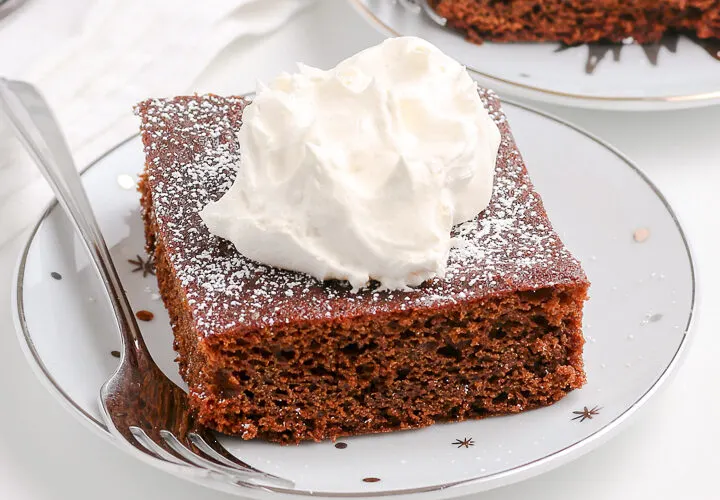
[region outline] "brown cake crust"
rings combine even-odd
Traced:
[[[451,252],[447,276],[410,291],[382,291],[373,287],[354,293],[340,283],[321,283],[306,275],[267,267],[242,257],[229,243],[209,234],[196,213],[230,187],[239,158],[236,135],[245,101],[237,97],[196,96],[144,101],[138,106],[147,161],[140,185],[148,248],[154,253],[160,291],[171,318],[180,370],[190,389],[190,399],[203,424],[248,439],[257,437],[287,443],[426,426],[436,422],[518,412],[553,403],[584,383],[581,322],[588,284],[582,269],[551,228],[540,199],[532,187],[496,96],[484,90],[480,94],[502,134],[492,203],[477,219],[454,228],[455,246]]]
[[[559,41],[569,45],[598,41],[621,42],[629,37],[640,43],[650,43],[658,41],[668,31],[687,31],[701,38],[720,38],[720,1],[716,0],[558,0],[515,0],[507,1],[483,0],[430,0],[439,15],[448,19],[449,25],[464,32],[470,41],[527,42]]]

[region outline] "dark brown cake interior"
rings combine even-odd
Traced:
[[[581,317],[588,284],[582,269],[551,228],[540,198],[534,191],[495,95],[481,90],[481,96],[502,133],[492,204],[475,220],[456,227],[447,276],[410,291],[384,291],[371,288],[355,294],[340,283],[322,283],[302,274],[262,266],[239,255],[230,244],[210,235],[196,213],[230,187],[238,160],[236,132],[241,123],[243,99],[202,96],[147,101],[139,105],[147,163],[141,187],[148,244],[155,255],[160,289],[172,321],[182,374],[189,385],[191,400],[203,422],[223,432],[286,442],[426,426],[436,421],[455,420],[516,412],[552,403],[583,383]]]
[[[516,0],[506,1],[484,0],[430,0],[440,16],[446,17],[450,25],[466,33],[468,39],[475,42],[490,41],[514,42],[519,41],[560,41],[570,45],[598,41],[622,42],[630,37],[639,43],[650,43],[658,41],[668,31],[684,30],[701,38],[720,38],[720,1],[714,0],[550,0]]]

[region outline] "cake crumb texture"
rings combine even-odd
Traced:
[[[716,0],[569,0],[510,0],[506,1],[488,0],[431,0],[431,4],[438,14],[448,19],[449,25],[465,33],[468,40],[478,43],[485,41],[512,42],[527,42],[558,41],[569,45],[598,41],[621,42],[629,38],[639,43],[656,43],[667,31],[687,31],[701,38],[720,38],[720,1]]]

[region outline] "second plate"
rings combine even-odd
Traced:
[[[661,43],[652,46],[595,44],[564,48],[556,43],[486,43],[478,45],[465,41],[461,34],[433,23],[426,15],[410,13],[397,2],[390,0],[349,0],[368,21],[383,33],[390,36],[413,35],[426,39],[466,66],[481,85],[491,88],[504,96],[513,96],[567,106],[614,110],[662,110],[705,106],[720,103],[720,40],[693,41],[686,37],[668,37]]]

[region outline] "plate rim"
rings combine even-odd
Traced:
[[[552,98],[554,104],[562,104],[568,100],[582,101],[587,106],[599,107],[603,104],[644,104],[648,105],[657,104],[665,104],[690,107],[696,106],[711,105],[720,99],[720,90],[694,94],[655,96],[597,96],[558,91],[542,87],[535,86],[489,74],[466,64],[467,69],[475,75],[497,84],[505,85],[513,89],[528,92],[537,98],[541,95]],[[375,26],[376,30],[393,37],[403,36],[403,34],[390,27],[377,16],[363,0],[348,0],[365,19]]]
[[[691,281],[691,295],[687,321],[678,347],[663,371],[638,399],[612,420],[591,434],[563,448],[515,467],[489,475],[423,487],[356,493],[307,491],[267,486],[261,487],[268,492],[283,495],[287,498],[293,496],[304,498],[397,498],[434,492],[447,494],[455,491],[460,495],[470,494],[521,481],[555,468],[590,451],[611,437],[649,401],[666,383],[674,374],[682,363],[692,338],[689,334],[693,327],[698,306],[698,280],[693,252],[679,219],[669,202],[644,171],[619,150],[592,133],[555,115],[511,99],[501,98],[502,104],[513,106],[538,115],[570,128],[610,151],[639,176],[659,199],[672,219],[683,243],[688,261]],[[11,304],[17,337],[28,362],[36,375],[53,396],[72,414],[77,417],[91,430],[117,445],[117,441],[110,433],[106,425],[87,412],[68,395],[48,370],[37,350],[26,322],[23,297],[25,269],[30,248],[41,225],[58,204],[57,199],[53,198],[33,226],[17,262],[12,285]],[[137,139],[140,134],[135,133],[115,145],[79,171],[82,176],[110,155],[130,142]],[[192,475],[175,472],[176,476],[193,481]],[[202,485],[213,488],[212,483],[202,482]],[[237,491],[251,491],[240,487]]]

